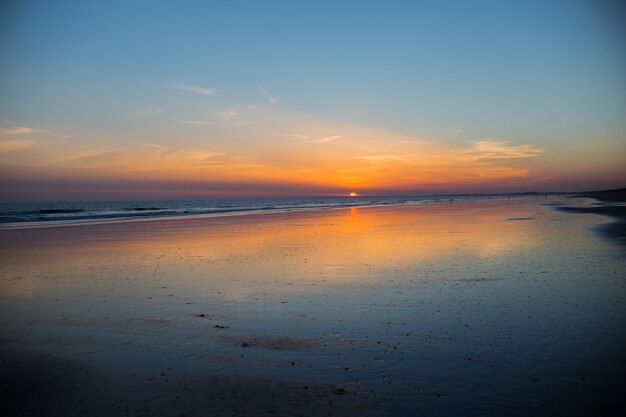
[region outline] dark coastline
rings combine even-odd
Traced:
[[[573,199],[580,198],[591,198],[597,200],[597,203],[591,206],[577,207],[557,207],[558,210],[571,213],[590,214],[594,214],[611,217],[614,221],[597,226],[595,231],[602,236],[612,241],[621,245],[626,246],[626,205],[614,204],[626,202],[626,188],[611,190],[578,193],[568,197]]]

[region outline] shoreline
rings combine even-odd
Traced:
[[[163,216],[156,215],[152,217],[107,219],[98,220],[90,219],[70,221],[61,221],[17,222],[4,224],[0,224],[0,233],[4,231],[15,230],[47,229],[52,228],[82,226],[100,225],[126,223],[140,223],[157,221],[207,219],[214,218],[246,217],[260,215],[264,215],[307,212],[321,212],[335,210],[344,210],[352,208],[362,209],[369,208],[426,206],[441,205],[448,206],[451,202],[443,201],[435,201],[392,203],[366,204],[357,204],[338,207],[322,207],[300,208],[272,209],[264,209],[215,213],[187,214]],[[456,200],[453,204],[488,201],[511,200],[502,196],[485,196],[487,197],[464,200]],[[518,200],[537,198],[537,196],[517,196],[513,199]]]
[[[97,228],[129,225],[159,225],[176,227],[177,221],[190,226],[208,221],[220,224],[255,221],[259,219],[277,219],[281,216],[318,215],[355,209],[360,210],[392,209],[447,208],[458,207],[458,205],[515,202],[522,202],[544,204],[554,210],[571,214],[594,214],[611,220],[593,226],[593,230],[598,235],[622,246],[626,246],[626,205],[621,204],[626,193],[623,189],[616,192],[593,192],[557,197],[559,202],[554,202],[555,195],[550,195],[550,202],[546,204],[545,197],[539,196],[517,196],[510,199],[503,196],[490,196],[468,200],[458,200],[451,204],[447,201],[412,202],[369,204],[335,207],[289,208],[283,209],[265,209],[202,214],[192,214],[135,218],[91,220],[13,223],[9,226],[0,224],[0,234],[52,230],[74,229],[80,227]],[[595,201],[594,205],[575,206],[570,203],[578,199],[587,199]]]
[[[600,235],[612,241],[621,245],[626,246],[626,206],[606,206],[602,207],[557,207],[558,210],[569,213],[576,214],[591,214],[606,217],[613,220],[606,223],[599,224],[594,227],[595,231]]]
[[[400,202],[359,203],[358,198],[354,200],[356,204],[348,204],[340,206],[317,207],[255,208],[239,210],[191,214],[187,213],[162,215],[157,214],[139,217],[83,218],[85,219],[62,220],[18,221],[14,222],[0,223],[0,232],[14,230],[47,229],[51,228],[129,223],[138,223],[171,220],[183,220],[238,217],[245,217],[259,215],[324,211],[340,209],[378,207],[449,205],[448,198],[455,197],[454,204],[473,202],[507,200],[530,200],[548,196],[567,199],[588,198],[603,202],[626,202],[626,189],[618,189],[616,190],[583,192],[579,193],[525,193],[508,195],[504,194],[493,194],[479,195],[467,194],[453,195],[404,197],[400,196],[395,198],[421,198],[425,200],[411,200]],[[605,215],[616,219],[620,222],[625,222],[626,214],[621,212],[619,208],[612,210],[599,209],[595,211],[586,207],[587,213]],[[577,208],[570,211],[573,212],[583,212]]]
[[[616,243],[626,246],[626,205],[622,205],[626,200],[626,189],[618,189],[618,190],[587,192],[569,196],[571,200],[582,198],[593,199],[595,201],[594,205],[588,205],[580,207],[554,207],[557,209],[564,212],[575,214],[594,214],[612,219],[612,221],[594,226],[594,229],[598,234]]]

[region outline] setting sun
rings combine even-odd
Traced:
[[[350,198],[351,197],[355,197],[359,195],[355,192],[353,192],[349,193]]]

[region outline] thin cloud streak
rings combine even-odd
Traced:
[[[359,156],[358,159],[366,160],[371,161],[410,161],[410,159],[409,158],[398,155],[388,154],[381,154],[379,155],[371,155]]]
[[[217,125],[217,123],[210,121],[191,120],[183,119],[175,119],[176,121],[187,124],[200,125]]]
[[[160,114],[164,113],[174,108],[176,106],[174,105],[170,105],[168,106],[164,106],[151,108],[141,111],[134,113],[128,114],[127,117],[141,117],[153,115]]]
[[[190,92],[209,97],[216,95],[216,91],[212,88],[207,88],[194,85],[178,84],[166,84],[162,86],[167,88]]]
[[[266,98],[269,104],[272,105],[276,104],[278,102],[278,98],[262,87],[260,86],[259,85],[258,89]]]
[[[483,139],[458,143],[443,143],[425,138],[330,121],[316,117],[266,107],[255,112],[258,128],[227,131],[216,129],[176,129],[147,142],[142,138],[131,141],[90,142],[87,137],[63,141],[44,140],[49,133],[30,142],[17,142],[4,145],[0,163],[14,167],[16,173],[35,169],[50,176],[63,173],[69,177],[76,176],[91,178],[94,184],[106,179],[164,182],[200,181],[207,185],[219,182],[234,184],[252,182],[275,185],[277,190],[285,183],[296,181],[301,184],[308,184],[307,189],[354,188],[364,192],[368,190],[398,190],[485,186],[523,180],[538,182],[544,175],[531,169],[535,164],[524,163],[524,159],[543,155],[543,149],[529,144],[517,144],[495,139]],[[173,124],[180,123],[200,126],[235,127],[250,123],[246,118],[247,108],[231,107],[215,113],[214,120],[187,118],[171,119]],[[28,135],[4,139],[31,139]],[[271,189],[259,189],[258,193],[271,192]]]
[[[301,139],[299,143],[328,143],[344,137],[346,136],[344,135],[337,135],[326,137],[316,138],[312,139],[308,136],[300,134],[292,133],[287,135],[300,139]]]
[[[225,126],[238,127],[247,125],[251,122],[244,118],[245,113],[235,107],[232,107],[219,112],[218,111],[218,116]]]
[[[36,143],[30,140],[22,139],[16,140],[10,140],[0,141],[0,154],[2,154],[18,150],[30,148],[36,145]]]
[[[63,142],[71,137],[63,132],[56,132],[45,129],[37,129],[21,125],[22,126],[0,127],[0,153],[5,153],[17,150],[36,147],[46,143],[50,143],[51,139],[58,143]],[[29,139],[12,139],[16,137],[26,137]],[[7,121],[2,121],[5,123],[14,124]]]
[[[0,136],[28,135],[35,133],[44,133],[49,131],[40,129],[34,129],[29,127],[23,126],[18,126],[14,127],[0,127]]]
[[[532,145],[513,145],[506,141],[486,140],[480,140],[478,141],[469,141],[472,143],[475,150],[483,154],[483,158],[488,159],[502,159],[525,158],[539,156],[546,150]]]
[[[320,138],[318,139],[313,139],[304,141],[301,143],[326,143],[334,141],[337,139],[342,138],[345,136],[343,135],[335,135],[333,136]]]

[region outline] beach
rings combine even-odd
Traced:
[[[0,231],[0,385],[10,415],[131,416],[384,416],[619,415],[624,409],[626,331],[626,265],[622,232],[603,233],[613,222],[610,209],[597,211],[597,201],[589,198],[537,197],[370,207],[346,207],[324,210],[75,225]]]

